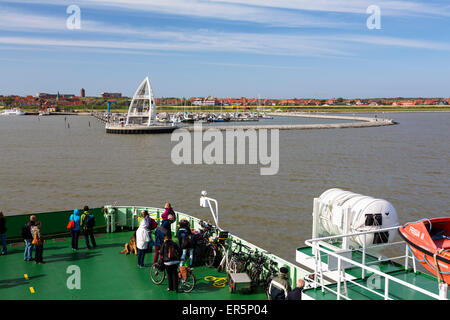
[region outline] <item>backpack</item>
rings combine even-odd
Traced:
[[[155,219],[151,218],[151,230],[152,230],[158,227],[158,224]]]
[[[95,225],[95,216],[86,215],[88,216],[86,217],[87,221],[86,224],[87,228],[93,228]]]
[[[28,239],[32,239],[33,238],[31,232],[30,227],[26,224],[22,227],[21,231],[21,235],[24,240]]]
[[[181,249],[186,249],[191,248],[193,247],[192,236],[193,235],[188,234],[187,231],[180,229],[180,243]]]
[[[171,243],[168,243],[168,256],[169,260],[174,260],[178,258],[178,255],[176,250],[175,245],[173,242],[169,242]]]

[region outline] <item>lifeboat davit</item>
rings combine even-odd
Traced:
[[[415,222],[406,224],[398,229],[401,236],[408,245],[412,253],[419,262],[429,271],[441,280],[450,285],[450,217],[440,217],[442,218],[425,219]]]

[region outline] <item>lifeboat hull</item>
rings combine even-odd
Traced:
[[[450,216],[443,218],[428,219],[404,225],[398,229],[400,235],[407,244],[411,252],[422,265],[425,268],[435,276],[450,285]]]

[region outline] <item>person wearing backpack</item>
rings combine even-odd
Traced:
[[[180,262],[179,258],[181,254],[181,250],[177,243],[176,243],[167,237],[164,237],[164,242],[161,248],[162,255],[164,264],[167,272],[168,280],[168,291],[174,291],[178,292],[178,273],[177,271],[179,262]]]
[[[89,241],[89,237],[91,241],[94,249],[96,247],[96,243],[95,238],[93,233],[93,229],[95,225],[95,216],[89,212],[89,208],[88,206],[84,206],[83,213],[81,216],[80,221],[80,225],[81,229],[83,232],[85,239],[87,249],[91,249],[91,248]]]
[[[78,250],[78,241],[80,233],[80,220],[81,220],[78,209],[75,209],[69,219],[69,224],[71,224],[73,228],[70,228],[70,232],[72,239],[72,250]]]
[[[182,251],[182,254],[180,264],[181,268],[184,264],[187,253],[189,250],[189,267],[191,267],[193,262],[193,257],[194,249],[192,232],[191,231],[189,221],[185,218],[181,218],[183,219],[180,219],[178,232],[177,234],[178,242]]]
[[[44,264],[43,257],[43,246],[44,242],[42,237],[41,234],[41,225],[42,225],[41,221],[37,221],[34,226],[31,227],[31,232],[33,239],[33,243],[36,247],[35,260],[36,264]]]
[[[32,243],[33,239],[33,237],[31,233],[31,227],[35,225],[36,218],[37,217],[33,215],[31,216],[30,217],[30,221],[27,222],[23,227],[21,231],[21,235],[25,243],[24,257],[24,261],[32,261],[33,259],[32,257],[34,246]]]
[[[155,235],[155,250],[154,263],[156,263],[160,255],[162,256],[162,251],[160,250],[164,242],[164,238],[166,237],[169,239],[173,238],[172,237],[171,230],[171,223],[173,223],[169,220],[167,219],[162,221],[161,225],[156,228]]]

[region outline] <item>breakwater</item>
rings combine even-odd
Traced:
[[[297,117],[312,118],[334,119],[341,120],[348,120],[353,122],[325,124],[299,124],[255,125],[238,125],[234,126],[230,125],[224,126],[203,126],[202,129],[204,131],[210,128],[221,130],[252,129],[268,129],[291,130],[325,129],[348,128],[352,128],[375,127],[393,125],[398,124],[394,120],[374,117],[374,118],[367,117],[349,116],[321,115],[314,115],[302,113],[291,112],[289,113],[271,113],[268,115],[275,116]],[[184,127],[189,131],[194,131],[194,127]]]

